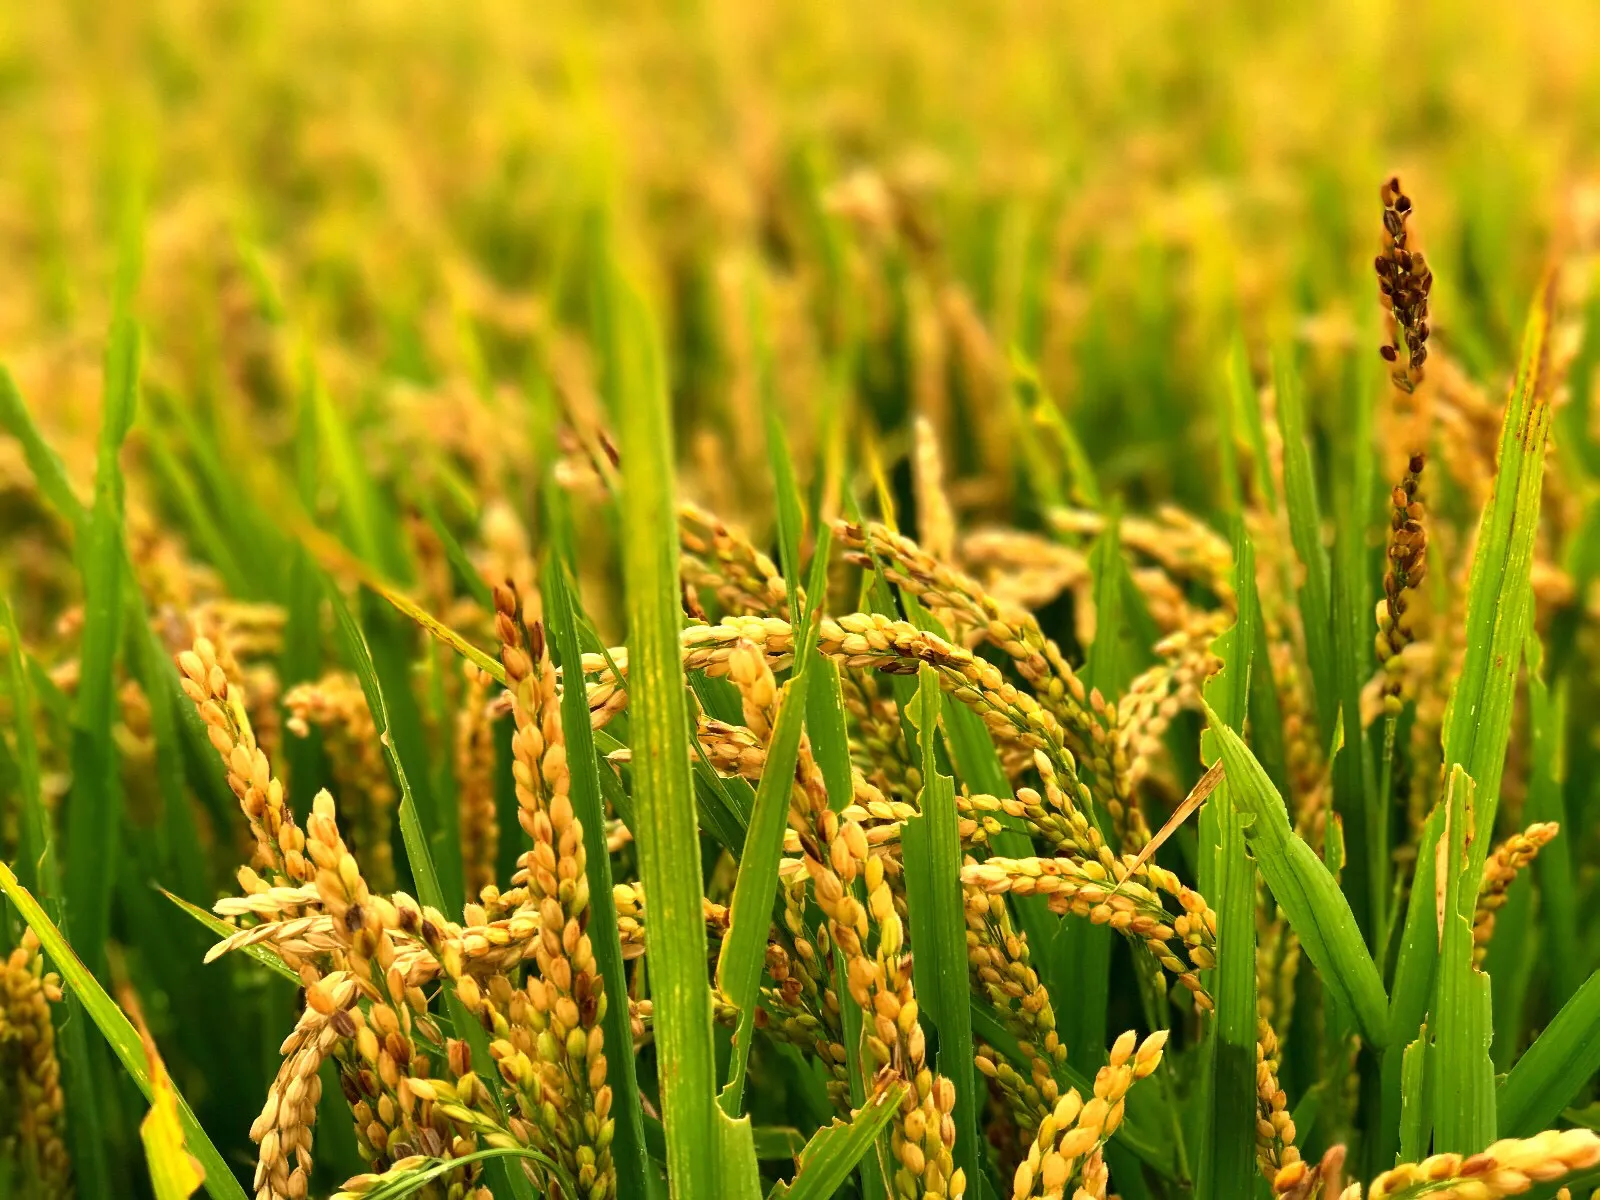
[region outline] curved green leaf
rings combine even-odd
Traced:
[[[64,983],[76,995],[139,1090],[152,1102],[155,1096],[141,1038],[125,1014],[109,997],[29,891],[21,886],[9,866],[0,861],[0,890],[8,897],[39,940],[44,953],[59,972]],[[204,1169],[206,1191],[216,1200],[245,1200],[245,1192],[181,1095],[174,1086],[173,1090],[185,1141]]]

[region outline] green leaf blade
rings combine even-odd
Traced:
[[[1349,904],[1321,858],[1289,826],[1283,800],[1248,747],[1213,711],[1207,714],[1239,807],[1252,818],[1245,835],[1259,868],[1321,978],[1357,1020],[1363,1036],[1374,1045],[1383,1046],[1389,1039],[1388,1004],[1377,968],[1367,949]]]
[[[1525,327],[1521,363],[1502,425],[1499,464],[1491,496],[1481,518],[1468,587],[1466,653],[1447,708],[1443,737],[1445,769],[1459,764],[1476,783],[1475,815],[1469,872],[1463,884],[1475,897],[1493,826],[1510,731],[1517,678],[1531,616],[1530,569],[1538,527],[1545,445],[1550,419],[1548,399],[1540,390],[1554,292],[1548,280],[1533,305]],[[1445,826],[1443,806],[1435,805],[1417,842],[1417,864],[1393,983],[1390,1019],[1390,1052],[1417,1036],[1433,996],[1438,950],[1434,909],[1436,852]],[[1386,1065],[1385,1110],[1398,1108],[1399,1062]]]
[[[768,1200],[830,1200],[857,1164],[869,1151],[904,1099],[908,1089],[904,1082],[897,1082],[874,1095],[853,1113],[849,1122],[836,1122],[818,1131],[803,1148],[799,1156],[800,1170],[791,1182],[776,1185],[768,1195]]]
[[[1322,521],[1305,422],[1303,394],[1298,374],[1285,352],[1277,356],[1275,373],[1280,431],[1284,445],[1284,481],[1292,544],[1305,573],[1299,600],[1319,726],[1325,743],[1331,740],[1334,727],[1334,681],[1329,557],[1322,539]]]
[[[920,814],[903,824],[902,836],[914,958],[913,972],[918,998],[939,1031],[939,1071],[952,1080],[956,1091],[954,1162],[974,1187],[979,1179],[977,1133],[978,1100],[971,1014],[964,901],[958,876],[962,860],[953,779],[940,772],[935,750],[942,699],[936,674],[925,665],[919,670],[920,727],[923,779]]]
[[[1500,1085],[1497,1096],[1497,1128],[1499,1137],[1528,1137],[1549,1126],[1600,1069],[1600,972],[1596,972],[1567,1002],[1552,1021],[1525,1052]]]
[[[750,818],[731,903],[729,932],[722,945],[717,968],[717,984],[739,1013],[727,1084],[719,1097],[724,1111],[733,1118],[742,1110],[744,1084],[771,919],[772,902],[777,889],[783,845],[813,678],[818,673],[819,653],[813,649],[822,612],[821,602],[830,537],[825,529],[811,568],[811,611],[805,616],[803,640],[796,645],[797,671],[780,693],[778,714]]]
[[[613,896],[612,862],[607,843],[602,785],[584,689],[568,686],[561,696],[561,716],[571,770],[571,797],[576,814],[583,824],[592,916],[589,925],[591,943],[604,980],[607,1008],[603,1023],[607,1048],[607,1078],[613,1094],[613,1117],[617,1125],[612,1146],[619,1195],[647,1196],[651,1173],[644,1146],[643,1118],[627,1001],[627,984]],[[581,662],[576,584],[571,580],[571,548],[561,494],[552,479],[547,487],[547,511],[552,513],[553,547],[543,575],[546,614],[555,650],[563,663]]]
[[[1202,1130],[1196,1195],[1203,1200],[1221,1200],[1246,1193],[1255,1174],[1256,1106],[1256,987],[1255,870],[1246,842],[1245,827],[1251,820],[1234,801],[1234,782],[1225,775],[1202,812],[1211,818],[1202,824],[1202,836],[1218,839],[1209,857],[1218,903],[1216,967],[1212,973],[1215,1013],[1208,1041],[1209,1060],[1203,1083]],[[1231,731],[1242,732],[1248,701],[1258,613],[1254,601],[1254,553],[1241,521],[1235,536],[1235,587],[1239,600],[1238,619],[1222,645],[1223,669],[1206,684]]]
[[[1474,1154],[1494,1140],[1496,1131],[1494,1073],[1490,1053],[1492,1030],[1490,980],[1473,965],[1472,913],[1477,893],[1466,891],[1469,828],[1473,818],[1474,783],[1458,765],[1452,771],[1447,790],[1447,869],[1439,966],[1433,1008],[1434,1049],[1428,1063],[1437,1077],[1433,1086],[1435,1151]]]
[[[98,448],[94,501],[80,558],[85,593],[83,634],[73,738],[74,780],[67,818],[66,899],[75,938],[86,947],[91,966],[101,967],[110,930],[110,909],[119,855],[114,854],[122,818],[121,783],[113,729],[117,717],[115,668],[122,632],[125,556],[123,548],[123,482],[118,456],[133,414],[139,370],[139,331],[130,319],[120,311],[114,319],[105,361],[104,408]]]
[[[732,1195],[753,1172],[724,1159],[726,1114],[717,1106],[710,989],[705,973],[707,944],[702,907],[701,853],[690,772],[682,747],[690,716],[680,650],[679,547],[675,522],[661,520],[662,514],[676,512],[672,431],[654,337],[641,297],[620,290],[613,275],[606,309],[616,351],[610,381],[617,410],[622,467],[623,576],[628,623],[630,704],[637,826],[634,830],[641,876],[651,908],[645,939],[654,995],[669,1180],[675,1194],[694,1197]]]

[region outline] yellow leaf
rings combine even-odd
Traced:
[[[187,1152],[178,1112],[177,1097],[153,1039],[136,1005],[130,1006],[125,998],[124,1004],[139,1030],[147,1059],[153,1105],[141,1123],[140,1130],[156,1200],[188,1200],[204,1182],[204,1171],[199,1162]]]

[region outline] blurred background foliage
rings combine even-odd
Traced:
[[[565,392],[592,392],[594,369],[582,336],[600,222],[647,280],[665,336],[685,460],[759,462],[749,412],[749,284],[759,282],[774,334],[775,382],[803,450],[811,424],[842,387],[878,430],[895,434],[913,407],[934,416],[951,448],[959,504],[1005,509],[1021,430],[1000,385],[1012,346],[1036,363],[1114,489],[1206,507],[1213,495],[1198,465],[1213,437],[1205,396],[1236,321],[1256,343],[1290,336],[1313,348],[1346,348],[1377,328],[1369,274],[1376,181],[1397,170],[1427,210],[1420,232],[1439,281],[1434,304],[1441,343],[1487,383],[1510,371],[1521,314],[1553,232],[1568,216],[1600,127],[1600,57],[1590,4],[1332,3],[1308,10],[1276,5],[879,3],[868,6],[290,2],[217,5],[179,0],[137,5],[8,5],[0,15],[0,262],[0,348],[63,451],[92,444],[121,183],[137,179],[146,213],[145,268],[137,308],[148,332],[151,388],[209,419],[242,397],[258,422],[215,421],[233,457],[279,449],[304,355],[382,464],[430,470],[408,451],[514,459],[523,424],[493,437],[476,396],[522,385],[544,365]],[[736,515],[769,511],[759,471],[718,478]]]

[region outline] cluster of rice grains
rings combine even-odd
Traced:
[[[1491,1200],[1524,1194],[1536,1183],[1554,1181],[1572,1173],[1588,1171],[1600,1164],[1600,1136],[1588,1129],[1578,1128],[1561,1131],[1551,1130],[1529,1138],[1499,1140],[1472,1156],[1452,1153],[1434,1155],[1418,1163],[1403,1163],[1379,1175],[1365,1190],[1355,1182],[1339,1193],[1339,1200],[1409,1200],[1428,1196],[1455,1200]],[[1571,1193],[1564,1187],[1558,1193],[1560,1200],[1570,1200]]]
[[[1401,191],[1398,177],[1389,179],[1382,187],[1384,248],[1375,262],[1390,340],[1380,348],[1384,360],[1391,364],[1398,424],[1404,431],[1405,475],[1393,488],[1384,594],[1378,608],[1377,660],[1390,674],[1385,686],[1385,708],[1390,717],[1399,714],[1402,685],[1398,657],[1416,636],[1408,610],[1425,575],[1427,543],[1421,487],[1429,435],[1424,398],[1416,395],[1425,378],[1424,365],[1428,356],[1428,305],[1433,276],[1420,251],[1408,246],[1412,199]]]
[[[523,627],[514,591],[501,589],[496,617],[511,694],[519,820],[532,842],[507,893],[487,885],[457,924],[402,893],[374,894],[339,830],[331,796],[319,794],[304,835],[292,825],[278,779],[253,741],[237,695],[205,641],[179,657],[186,687],[229,765],[229,779],[258,833],[257,861],[239,872],[246,895],[218,903],[218,912],[243,922],[241,933],[217,946],[216,954],[246,944],[270,947],[298,971],[306,987],[307,1009],[283,1049],[284,1065],[252,1134],[262,1146],[256,1180],[258,1196],[304,1197],[321,1062],[332,1057],[355,1119],[359,1145],[375,1172],[410,1169],[419,1159],[469,1154],[479,1143],[532,1145],[551,1156],[590,1200],[613,1194],[606,1060],[599,1023],[606,1003],[586,934],[588,892],[581,825],[571,813],[552,669],[537,621]],[[429,989],[446,978],[469,1011],[495,1034],[488,1064],[514,1097],[510,1116],[501,1115],[464,1042],[445,1036],[430,1009]],[[472,1164],[428,1186],[440,1196],[472,1191],[480,1169]],[[359,729],[366,706],[346,697],[344,725]],[[333,705],[310,694],[292,708],[326,711]],[[377,1175],[352,1180],[347,1189],[359,1195]]]
[[[46,971],[38,940],[29,930],[0,966],[0,1152],[21,1170],[18,1182],[31,1189],[28,1193],[53,1200],[64,1200],[72,1195],[71,1165],[65,1140],[65,1115],[51,1006],[63,998],[57,975]]]
[[[882,1179],[900,1200],[974,1194],[954,1155],[956,1086],[935,1064],[916,991],[901,832],[928,795],[900,681],[929,667],[947,699],[975,713],[1008,786],[1001,794],[956,788],[971,993],[1004,1036],[974,1039],[988,1163],[1019,1197],[1108,1197],[1107,1145],[1124,1125],[1130,1088],[1163,1069],[1168,1030],[1117,1037],[1088,1078],[1073,1072],[1054,994],[1014,905],[1041,902],[1063,919],[1108,927],[1132,949],[1148,1015],[1191,1044],[1209,1018],[1218,919],[1206,899],[1153,853],[1151,826],[1180,797],[1187,766],[1171,731],[1222,663],[1211,647],[1237,609],[1230,545],[1181,509],[1121,522],[1129,579],[1157,631],[1153,662],[1112,700],[1089,686],[1030,610],[1066,590],[1087,606],[1087,547],[1105,523],[1086,509],[1051,510],[1052,537],[994,527],[960,537],[950,511],[923,495],[938,477],[936,445],[919,429],[919,508],[933,508],[942,554],[880,522],[838,521],[832,530],[844,562],[897,588],[924,621],[868,612],[827,613],[819,622],[818,648],[837,668],[851,761],[851,795],[833,804],[805,733],[795,773],[755,1027],[820,1065],[831,1105],[849,1114],[853,1059],[874,1091],[900,1080],[905,1098],[880,1146]],[[252,1135],[261,1148],[254,1186],[261,1200],[298,1200],[307,1194],[322,1063],[334,1063],[370,1171],[345,1183],[349,1198],[485,1147],[527,1147],[547,1156],[525,1168],[552,1195],[601,1200],[616,1191],[608,1055],[635,1052],[652,1038],[644,887],[627,877],[629,831],[613,813],[606,834],[619,876],[610,904],[632,980],[629,996],[608,996],[595,961],[583,826],[573,811],[559,694],[581,677],[594,730],[615,724],[628,710],[626,648],[590,654],[562,681],[535,608],[527,539],[496,509],[483,560],[521,585],[491,579],[492,612],[452,601],[452,618],[498,639],[504,684],[476,666],[451,676],[456,718],[442,734],[454,764],[469,904],[448,916],[393,889],[390,822],[395,795],[368,705],[354,676],[334,671],[282,695],[291,735],[322,730],[336,784],[359,814],[347,843],[328,792],[314,797],[303,830],[253,722],[243,667],[204,636],[178,657],[181,674],[255,837],[239,895],[215,906],[239,930],[212,951],[265,946],[302,978],[306,1002]],[[733,710],[696,707],[692,749],[718,776],[760,783],[778,716],[778,674],[793,667],[798,653],[787,585],[770,557],[735,527],[700,506],[682,507],[685,669],[732,685]],[[1256,1157],[1274,1196],[1335,1196],[1344,1150],[1305,1161],[1282,1083],[1281,1033],[1294,1022],[1299,943],[1264,890],[1258,895]],[[1500,1196],[1590,1162],[1589,1136],[1571,1131],[1392,1169],[1365,1194]],[[1378,644],[1383,714],[1394,717],[1401,692],[1390,664],[1416,635],[1406,613],[1426,563],[1418,490],[1424,455],[1408,441],[1406,473],[1396,489]],[[1381,278],[1405,360],[1393,375],[1397,394],[1415,400],[1422,385],[1428,271],[1405,245],[1409,198],[1388,186]],[[1273,661],[1266,678],[1285,721],[1316,708],[1281,541],[1258,542],[1259,593]],[[1557,832],[1537,822],[1490,854],[1474,929],[1480,960],[1512,881]],[[523,842],[512,878],[497,881],[496,741],[509,729],[510,774]],[[1325,836],[1326,753],[1309,740],[1292,768],[1313,794],[1297,793],[1296,826],[1314,840]],[[447,1029],[441,997],[447,987],[489,1036],[483,1062]],[[426,1184],[430,1196],[487,1195],[481,1162],[470,1161]],[[716,870],[703,901],[712,949],[728,934],[727,873]],[[1054,578],[1007,599],[1010,563],[1057,562]],[[601,1024],[610,1003],[627,1004],[635,1046],[607,1046]],[[1357,1100],[1347,1089],[1324,1096],[1326,1129],[1348,1132]],[[1278,519],[1252,496],[1246,523],[1261,531]],[[861,1044],[847,1047],[845,1004],[860,1009]],[[632,753],[615,742],[603,768],[621,773]],[[736,1026],[740,1013],[718,995],[717,1020]]]

